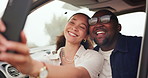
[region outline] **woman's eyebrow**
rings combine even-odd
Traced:
[[[76,18],[72,18],[71,20],[78,20]],[[86,26],[86,27],[88,26],[84,23],[81,23],[81,24]]]
[[[78,20],[76,18],[72,18],[72,20]]]

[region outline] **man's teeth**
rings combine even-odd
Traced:
[[[77,36],[73,33],[69,32],[70,35],[75,36]]]
[[[97,34],[101,34],[106,33],[104,31],[101,31],[97,32]]]

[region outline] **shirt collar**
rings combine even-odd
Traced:
[[[75,56],[76,56],[80,57],[85,50],[86,52],[86,50],[83,45],[81,45],[77,52]]]
[[[60,54],[61,50],[65,48],[66,47],[62,47],[55,53],[52,52],[50,55],[51,55],[50,58],[51,59],[59,59],[60,58]],[[85,50],[84,45],[83,47],[82,44],[76,53],[75,58],[78,57],[80,57],[82,54],[86,49]]]

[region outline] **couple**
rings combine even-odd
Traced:
[[[0,36],[0,52],[1,50],[0,59],[2,61],[4,61],[9,63],[15,67],[21,72],[30,76],[34,77],[47,78],[45,77],[52,78],[98,78],[98,74],[100,78],[136,78],[137,71],[140,51],[141,43],[141,38],[137,37],[125,36],[120,33],[121,29],[121,25],[120,25],[116,16],[111,12],[107,10],[99,10],[101,11],[97,11],[90,19],[87,15],[81,13],[77,13],[72,16],[68,21],[64,29],[64,34],[60,36],[57,42],[57,51],[56,53],[52,53],[47,56],[48,58],[46,62],[40,61],[39,61],[32,59],[29,53],[29,48],[25,45],[26,41],[25,37],[23,33],[21,33],[22,43],[10,41],[6,40],[1,34]],[[92,47],[92,46],[89,42],[88,37],[89,39],[88,34],[89,34],[91,38],[97,45],[94,50],[88,49]],[[0,26],[1,33],[2,32],[4,32],[6,28],[5,27],[1,21]],[[7,54],[6,50],[13,50],[19,53],[16,54],[8,53]]]

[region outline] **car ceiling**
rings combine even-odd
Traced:
[[[138,11],[145,11],[146,0],[60,0],[68,3],[69,3],[77,7],[85,7],[90,9],[88,10],[95,11],[96,11],[100,9],[106,9],[110,10],[118,15],[119,15],[131,12]],[[34,9],[47,2],[54,1],[52,0],[34,0],[34,2],[32,8],[33,9]]]

